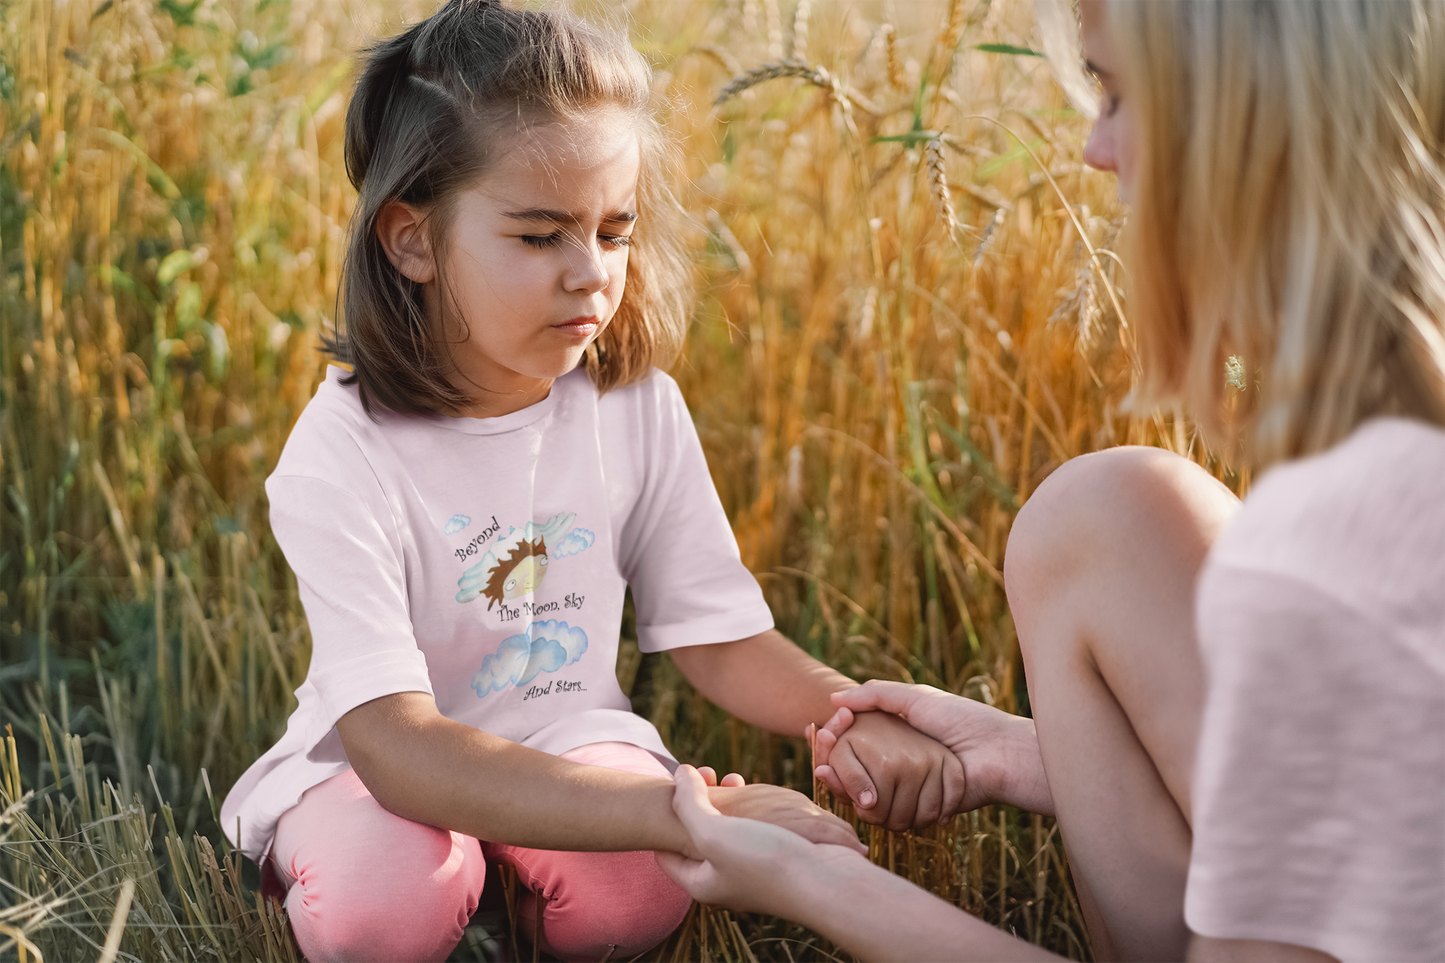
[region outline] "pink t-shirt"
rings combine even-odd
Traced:
[[[672,761],[653,726],[635,714],[616,681],[615,668],[625,591],[632,590],[639,646],[645,652],[746,638],[772,627],[772,618],[756,581],[743,565],[676,382],[662,372],[601,397],[581,369],[558,379],[545,401],[506,416],[483,419],[363,412],[357,388],[341,385],[342,370],[334,366],[292,431],[267,488],[273,532],[296,576],[313,639],[311,665],[284,737],[243,775],[224,801],[221,822],[232,833],[240,819],[239,849],[258,856],[269,850],[277,819],[309,788],[349,767],[334,725],[350,708],[404,690],[430,693],[444,716],[553,755],[593,742],[631,743]]]
[[[1208,683],[1193,789],[1194,840],[1186,896],[1186,919],[1192,931],[1217,938],[1270,940],[1310,947],[1344,960],[1445,961],[1445,431],[1402,418],[1372,420],[1327,453],[1277,467],[1260,480],[1209,555],[1199,586],[1197,623]]]

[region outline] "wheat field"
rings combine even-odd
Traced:
[[[319,338],[332,323],[352,192],[342,168],[342,123],[357,46],[427,14],[425,0],[18,0],[0,5],[0,719],[0,956],[54,960],[298,959],[282,910],[260,899],[254,870],[226,847],[214,814],[234,779],[281,734],[309,660],[309,639],[294,580],[268,531],[263,481],[325,368]],[[1085,123],[1050,80],[1025,1],[578,0],[580,12],[624,24],[655,69],[659,106],[677,146],[677,187],[690,215],[699,295],[685,355],[675,367],[742,549],[786,635],[852,677],[921,681],[1020,712],[1028,701],[1000,572],[1011,518],[1040,482],[1067,457],[1123,442],[1157,444],[1191,455],[1238,487],[1246,482],[1209,458],[1181,418],[1130,409],[1130,333],[1113,246],[1123,220],[1111,180],[1081,166]],[[1081,960],[1089,947],[1052,820],[993,806],[916,835],[863,828],[875,861],[1017,935]],[[807,745],[742,726],[698,697],[668,660],[625,644],[618,679],[681,759],[797,787],[851,817],[812,781]],[[846,959],[818,936],[786,921],[701,907],[651,959]],[[452,959],[521,959],[533,951],[511,931],[505,907],[470,929]]]

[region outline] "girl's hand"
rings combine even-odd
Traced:
[[[722,786],[711,786],[706,778],[701,775],[710,804],[723,814],[772,824],[792,832],[810,842],[846,847],[863,854],[867,851],[850,825],[838,817],[821,809],[801,793],[782,787],[765,784],[743,785],[742,777],[730,773]]]
[[[698,859],[660,850],[655,856],[662,869],[699,901],[740,910],[783,914],[796,913],[790,903],[799,888],[789,881],[811,863],[859,860],[857,846],[816,846],[777,825],[725,815],[714,805],[714,792],[699,771],[685,765],[676,770],[673,809],[692,838]]]
[[[715,770],[709,766],[704,766],[697,769],[707,787],[716,787],[720,785],[724,787],[738,787],[746,784],[744,777],[737,773],[730,773],[722,778],[720,783]]]
[[[815,772],[834,792],[852,798],[862,818],[868,819],[862,799],[878,800],[879,791],[869,769],[850,764],[850,757],[838,751],[850,733],[871,717],[887,713],[907,721],[915,729],[942,744],[956,758],[964,777],[959,800],[942,815],[968,811],[994,802],[1008,802],[1033,813],[1052,814],[1054,809],[1032,721],[928,686],[873,680],[862,686],[831,695],[839,710],[815,738]]]
[[[847,713],[841,709],[814,738],[816,772],[834,792],[849,797],[862,820],[898,831],[930,825],[958,811],[965,793],[966,781],[962,764],[949,748],[888,712]]]

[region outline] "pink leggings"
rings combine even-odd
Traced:
[[[659,869],[651,852],[600,853],[547,851],[490,843],[398,817],[378,805],[350,769],[308,790],[279,821],[271,858],[287,893],[285,904],[297,941],[309,962],[444,960],[460,939],[482,893],[486,858],[512,865],[529,893],[520,906],[525,932],[531,932],[539,909],[545,949],[566,961],[630,958],[663,940],[681,923],[691,903],[687,894]],[[645,749],[614,742],[585,745],[561,755],[577,763],[666,777],[667,769]]]

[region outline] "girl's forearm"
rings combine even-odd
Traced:
[[[777,912],[824,935],[862,960],[1013,961],[1055,960],[1061,958],[1014,937],[928,893],[884,869],[861,859],[804,860],[793,860],[789,889],[793,906],[779,907]]]
[[[690,838],[672,810],[673,783],[666,779],[576,764],[520,745],[441,716],[429,695],[415,692],[387,696],[351,710],[336,724],[349,760],[366,787],[385,809],[409,820],[443,827],[479,838],[535,848],[583,851],[686,850]]]
[[[833,692],[854,687],[858,684],[813,658],[775,629],[738,641],[673,649],[671,654],[677,666],[706,698],[744,721],[787,736],[798,736],[810,722],[822,726],[836,711],[828,696]]]

